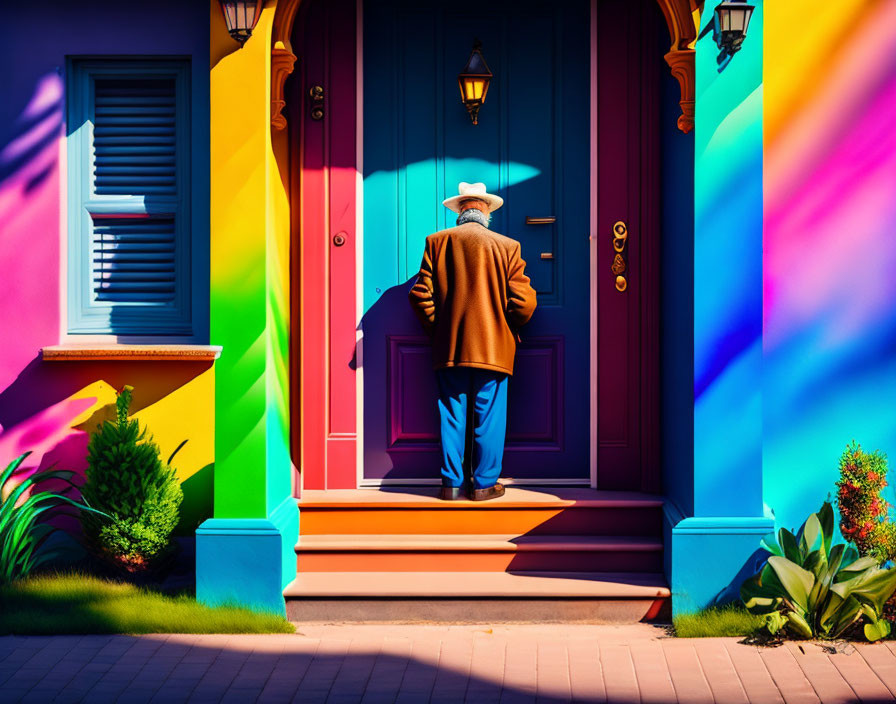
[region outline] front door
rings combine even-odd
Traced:
[[[454,225],[455,215],[440,205],[444,198],[456,194],[459,181],[483,182],[506,202],[493,216],[492,229],[519,240],[538,299],[538,310],[524,331],[509,392],[508,430],[503,477],[533,483],[588,483],[590,478],[590,208],[590,9],[587,0],[552,3],[530,0],[504,0],[478,5],[473,13],[450,1],[370,0],[363,6],[363,262],[361,367],[363,371],[363,480],[367,483],[414,483],[438,481],[440,465],[435,381],[428,344],[407,302],[407,292],[418,270],[426,235]],[[459,98],[457,78],[477,38],[494,76],[477,125],[473,125]]]

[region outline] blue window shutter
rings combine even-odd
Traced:
[[[69,65],[69,329],[71,333],[191,336],[190,225],[190,172],[189,63],[180,61],[74,60]]]

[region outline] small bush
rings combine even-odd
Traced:
[[[882,563],[896,558],[896,525],[888,520],[888,504],[881,494],[887,485],[888,462],[885,454],[877,450],[871,453],[863,451],[858,443],[851,442],[839,459],[840,478],[837,484],[837,503],[840,514],[840,530],[844,537],[855,544],[862,556],[870,556]]]
[[[90,505],[108,514],[112,520],[100,519],[90,514],[82,514],[81,520],[87,542],[95,554],[115,568],[130,573],[145,572],[169,549],[171,534],[178,521],[183,495],[173,469],[161,460],[158,446],[136,420],[127,418],[133,389],[126,385],[117,398],[117,418],[113,421],[105,421],[91,437],[88,447],[88,467],[82,495]]]

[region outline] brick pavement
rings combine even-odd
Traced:
[[[260,636],[199,635],[0,637],[0,702],[196,702],[320,702],[373,704],[383,702],[606,702],[662,704],[668,702],[879,702],[896,700],[896,643],[838,644],[833,652],[818,645],[791,643],[774,649],[740,645],[736,639],[674,639],[652,626],[521,625],[517,626],[446,626],[300,625],[297,634]]]

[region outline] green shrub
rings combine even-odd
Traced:
[[[70,506],[99,515],[101,514],[63,494],[38,488],[47,481],[63,482],[69,488],[74,486],[71,481],[73,473],[69,471],[53,470],[33,473],[16,484],[15,472],[31,453],[27,451],[9,464],[0,474],[0,584],[5,584],[26,577],[37,567],[59,556],[59,551],[44,548],[46,541],[57,529],[44,521],[62,508]]]
[[[764,617],[766,628],[774,635],[783,629],[796,637],[829,639],[840,637],[851,626],[865,617],[864,635],[873,642],[890,634],[890,622],[883,618],[883,606],[896,590],[896,569],[882,569],[873,557],[860,557],[854,547],[843,544],[833,545],[834,520],[833,507],[826,501],[817,513],[811,514],[795,536],[786,529],[779,529],[777,543],[771,535],[762,541],[763,547],[772,553],[760,573],[746,580],[741,589],[741,597],[750,613]]]
[[[840,530],[844,537],[856,545],[861,555],[875,557],[881,564],[896,557],[896,525],[888,519],[888,504],[881,494],[887,485],[888,464],[886,455],[878,450],[871,453],[864,452],[859,444],[852,442],[847,447],[839,461],[840,478],[837,484],[837,502],[840,515]]]
[[[158,447],[136,420],[127,418],[133,389],[126,385],[117,398],[117,418],[113,421],[106,421],[92,434],[88,447],[88,467],[82,494],[89,504],[109,514],[112,521],[101,521],[88,514],[82,514],[82,524],[86,540],[94,553],[114,567],[132,573],[144,571],[153,565],[169,546],[171,534],[178,521],[183,494],[173,469],[161,460]]]

